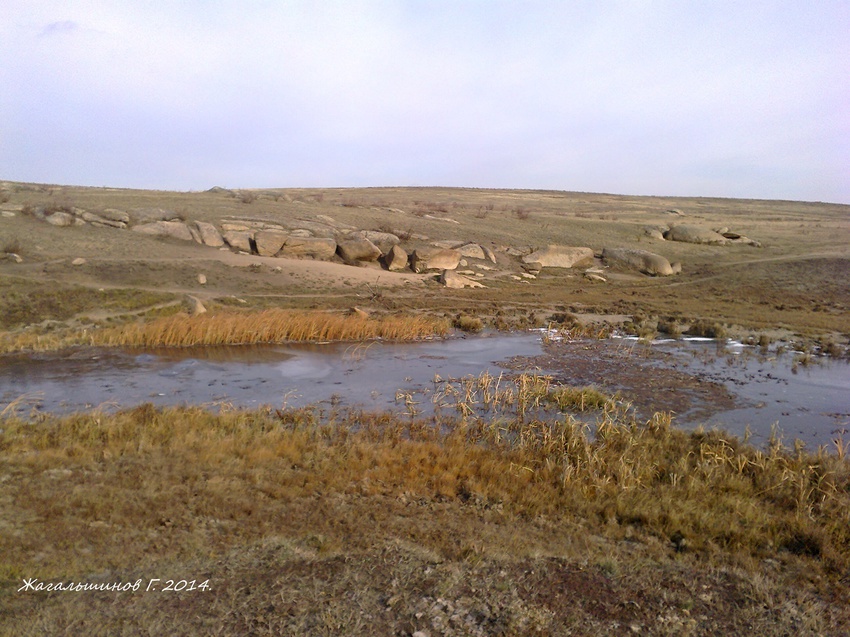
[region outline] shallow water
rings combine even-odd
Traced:
[[[444,379],[489,372],[495,376],[537,369],[569,384],[592,384],[638,397],[644,389],[644,410],[666,409],[673,394],[689,395],[673,422],[683,427],[716,426],[741,436],[749,425],[755,442],[764,442],[777,422],[788,442],[798,437],[810,446],[829,443],[839,432],[850,428],[850,364],[825,358],[808,365],[793,365],[793,355],[762,354],[758,348],[713,342],[657,342],[650,346],[624,340],[546,345],[540,332],[507,335],[501,334],[416,343],[308,344],[155,350],[142,353],[122,350],[84,349],[59,354],[0,357],[0,407],[19,398],[21,411],[34,407],[45,411],[65,413],[97,406],[130,406],[145,402],[163,405],[189,404],[290,407],[321,403],[405,412],[405,404],[396,397],[408,394],[426,411],[436,375]],[[650,367],[676,373],[674,382],[662,389],[640,387]],[[631,370],[611,387],[610,366],[615,360]]]
[[[737,398],[737,408],[716,413],[702,420],[707,427],[715,426],[742,435],[748,425],[756,442],[766,441],[773,423],[777,424],[787,444],[797,438],[811,446],[830,443],[834,437],[850,433],[850,364],[846,361],[820,357],[809,359],[807,364],[794,363],[798,354],[793,352],[781,355],[761,352],[759,348],[730,343],[719,348],[715,342],[695,342],[684,349],[675,344],[658,344],[658,348],[669,348],[681,362],[683,368],[708,382],[724,383]]]
[[[117,350],[82,350],[67,356],[8,357],[0,360],[0,400],[7,402],[28,393],[44,411],[68,412],[109,403],[125,406],[148,402],[161,405],[230,403],[240,406],[302,406],[322,401],[379,409],[396,406],[396,391],[415,391],[432,384],[436,373],[442,377],[505,371],[497,362],[515,355],[535,355],[542,351],[540,335],[524,334],[413,343],[374,342],[362,344],[297,344],[282,346],[250,346],[148,351],[142,354]]]

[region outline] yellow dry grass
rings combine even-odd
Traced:
[[[258,312],[223,312],[192,316],[181,314],[155,319],[147,322],[130,323],[114,327],[89,330],[75,330],[43,334],[31,333],[8,333],[0,335],[0,351],[6,352],[26,350],[43,351],[78,345],[142,347],[175,347],[254,344],[302,341],[338,341],[379,339],[398,340],[415,340],[433,336],[444,336],[449,330],[448,322],[427,316],[393,315],[375,318],[320,311],[299,311],[270,309]]]
[[[0,459],[7,472],[32,474],[26,481],[5,485],[22,507],[9,523],[32,535],[23,543],[9,535],[0,538],[1,572],[20,573],[41,553],[41,572],[60,572],[68,567],[69,554],[59,555],[50,546],[64,546],[76,534],[72,527],[104,523],[140,537],[105,534],[98,552],[74,555],[78,568],[96,568],[141,558],[150,548],[143,534],[164,516],[194,530],[170,550],[191,552],[196,545],[227,543],[251,529],[233,527],[222,536],[209,536],[190,511],[223,520],[242,518],[248,510],[256,533],[274,523],[281,504],[317,493],[395,496],[471,500],[524,518],[579,519],[592,526],[638,530],[708,555],[718,551],[750,557],[768,557],[781,549],[816,561],[827,573],[841,573],[850,563],[850,463],[839,441],[835,451],[788,449],[775,439],[767,449],[757,449],[719,432],[683,432],[672,427],[665,413],[641,423],[622,412],[606,411],[593,427],[566,416],[547,420],[497,419],[408,419],[384,413],[259,410],[212,413],[200,408],[157,408],[145,405],[115,414],[92,412],[63,417],[47,416],[35,423],[13,416],[4,419]]]
[[[0,502],[0,516],[0,595],[39,626],[90,626],[90,621],[105,622],[111,635],[121,624],[103,604],[133,603],[135,621],[159,621],[151,605],[162,598],[128,596],[112,601],[87,597],[15,595],[24,578],[36,576],[42,581],[96,581],[103,572],[115,580],[147,577],[210,578],[216,588],[265,590],[280,598],[278,579],[265,580],[264,569],[290,568],[312,579],[324,556],[336,564],[361,564],[346,572],[346,595],[320,584],[315,593],[340,602],[388,564],[384,548],[401,538],[419,554],[435,555],[417,569],[426,574],[445,559],[452,574],[433,595],[445,595],[460,572],[481,572],[486,599],[494,599],[527,575],[504,581],[493,575],[530,556],[544,556],[553,544],[574,557],[574,573],[588,570],[589,536],[635,548],[599,562],[599,569],[613,584],[620,573],[646,591],[673,568],[681,579],[707,569],[726,574],[719,590],[727,590],[730,566],[753,574],[746,577],[768,591],[740,608],[743,597],[731,596],[717,615],[729,613],[748,626],[756,609],[783,607],[782,582],[801,576],[828,595],[840,595],[850,559],[850,461],[840,440],[833,450],[786,449],[776,438],[766,449],[755,448],[722,433],[677,431],[664,413],[640,423],[621,410],[604,410],[594,427],[567,417],[525,421],[519,408],[513,418],[407,418],[385,413],[221,409],[218,414],[197,407],[163,408],[144,405],[114,414],[95,411],[60,417],[19,418],[11,408],[0,420]],[[230,597],[185,598],[179,600],[201,616],[223,618],[232,610]],[[269,563],[253,548],[281,538],[309,548],[314,558],[278,555]],[[819,630],[804,634],[826,634],[828,600],[810,608],[790,607]],[[394,592],[412,615],[428,583],[415,580]],[[237,583],[219,556],[244,551],[249,574]],[[265,621],[287,615],[264,598],[242,607]],[[514,404],[523,390],[531,402],[541,385],[533,379],[516,383]],[[787,564],[788,573],[765,580],[760,573],[764,563]],[[17,630],[0,616],[0,635],[44,634]],[[346,619],[330,633],[304,628],[286,634],[334,634],[350,627]],[[379,616],[388,616],[389,585],[380,591]],[[283,596],[284,603],[307,581],[297,580]],[[94,620],[78,604],[105,615]],[[360,612],[354,601],[343,610]],[[509,634],[538,634],[519,628]]]

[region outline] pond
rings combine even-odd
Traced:
[[[629,339],[558,341],[539,331],[517,334],[492,334],[414,343],[372,342],[148,350],[82,349],[59,353],[19,355],[0,357],[0,408],[14,400],[21,413],[33,408],[62,414],[94,407],[117,408],[148,402],[160,405],[182,404],[295,407],[319,403],[404,413],[413,403],[420,412],[429,410],[437,379],[451,379],[488,373],[505,377],[530,371],[551,375],[555,382],[567,385],[592,385],[628,400],[640,418],[648,418],[655,410],[672,411],[679,427],[714,426],[742,436],[748,426],[756,443],[764,443],[776,422],[788,443],[798,437],[810,447],[828,443],[850,427],[850,364],[834,359],[802,359],[793,353],[779,354],[732,342],[700,340],[657,341],[649,345]]]

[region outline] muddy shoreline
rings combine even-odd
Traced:
[[[511,368],[518,370],[538,367],[552,375],[557,383],[572,386],[594,386],[609,393],[618,393],[634,407],[641,418],[649,418],[654,412],[667,411],[689,421],[707,417],[715,413],[736,408],[741,403],[723,384],[696,376],[679,368],[680,364],[673,354],[633,341],[582,341],[554,341],[544,345],[545,354],[534,357],[516,357],[511,360]]]

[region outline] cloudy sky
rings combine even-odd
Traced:
[[[285,1],[5,0],[0,4],[0,179],[68,184],[190,190],[205,188],[417,185],[530,188],[619,193],[787,199],[850,203],[850,1],[773,0],[567,1]]]

